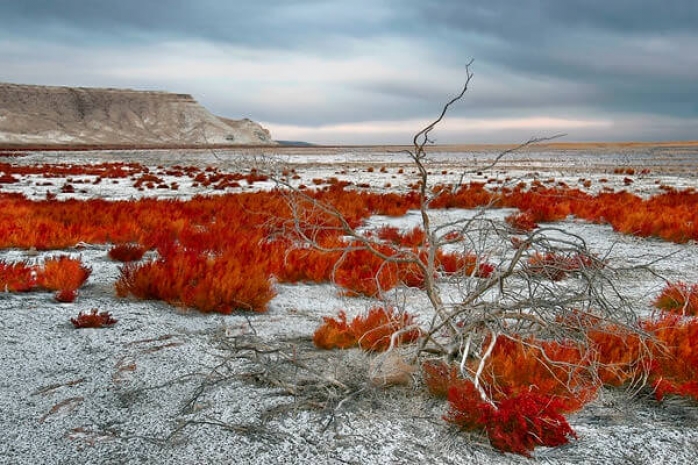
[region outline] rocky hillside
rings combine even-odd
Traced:
[[[274,144],[269,131],[251,120],[231,120],[215,116],[198,103],[191,95],[121,89],[55,87],[9,84],[0,84],[0,144],[175,145],[222,144]]]

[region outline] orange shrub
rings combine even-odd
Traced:
[[[78,295],[77,289],[63,289],[55,293],[55,298],[58,302],[67,303],[74,302]]]
[[[112,260],[123,262],[137,261],[141,259],[147,250],[147,248],[138,244],[116,244],[109,250],[108,255]]]
[[[114,325],[117,322],[108,311],[98,313],[98,309],[92,309],[90,313],[86,313],[80,312],[78,317],[69,319],[75,328],[101,328],[101,327]]]
[[[594,324],[586,330],[586,335],[590,348],[594,351],[597,375],[603,385],[618,387],[641,378],[647,372],[649,360],[649,354],[646,348],[646,342],[639,333],[615,326],[599,325]]]
[[[409,231],[404,233],[401,232],[399,228],[385,225],[377,229],[376,234],[379,238],[396,246],[409,247],[409,248],[423,246],[426,242],[426,235],[424,231],[421,227],[416,227]]]
[[[509,215],[504,219],[508,224],[518,232],[528,232],[533,230],[538,227],[533,215],[531,212],[522,212],[514,214]]]
[[[350,328],[346,318],[346,313],[342,310],[340,310],[337,318],[327,317],[323,317],[323,324],[315,330],[313,337],[313,341],[316,346],[322,349],[329,350],[336,348],[345,349],[355,346],[357,342],[356,336]]]
[[[397,338],[397,344],[415,342],[421,335],[421,331],[418,327],[410,328],[411,326],[415,326],[414,317],[408,313],[399,311],[393,308],[373,307],[364,315],[360,315],[353,319],[349,326],[352,332],[357,338],[358,344],[363,350],[370,351],[384,351],[389,348],[391,340],[392,334],[405,330]]]
[[[38,285],[42,288],[55,291],[75,291],[87,280],[91,273],[91,269],[83,265],[80,259],[76,259],[67,256],[51,257],[46,260],[40,270],[38,277]]]
[[[429,393],[437,397],[447,398],[450,387],[461,381],[458,375],[458,367],[454,365],[450,365],[443,361],[439,360],[433,360],[422,363],[422,371],[425,384]]]
[[[373,297],[393,288],[398,284],[398,269],[396,264],[385,260],[377,256],[372,252],[364,248],[359,244],[349,244],[349,249],[339,261],[334,273],[334,280],[336,284],[345,289],[348,295],[362,295]],[[393,255],[394,251],[386,246],[377,249],[387,256]],[[361,247],[354,249],[350,247]]]
[[[340,311],[337,318],[323,317],[323,323],[314,333],[313,340],[316,346],[325,349],[339,348],[344,349],[357,345],[362,349],[368,351],[384,351],[389,348],[392,336],[397,332],[402,332],[396,339],[397,344],[415,342],[421,335],[421,331],[418,327],[410,328],[415,325],[413,316],[405,312],[400,312],[394,308],[373,307],[364,315],[360,315],[347,322],[345,311]]]
[[[23,262],[9,263],[0,260],[0,292],[28,292],[35,288],[37,284],[37,267],[29,265]]]
[[[668,283],[660,294],[652,303],[655,307],[665,312],[682,315],[698,316],[698,284],[689,285],[683,282]]]
[[[496,267],[472,253],[463,254],[456,252],[445,252],[438,250],[436,256],[436,261],[440,269],[446,273],[461,273],[467,276],[473,276],[481,278],[489,278]]]
[[[535,392],[545,396],[557,398],[562,401],[562,411],[571,412],[578,410],[595,396],[598,386],[595,381],[591,369],[592,354],[587,348],[571,342],[546,341],[499,336],[490,357],[487,361],[483,373],[482,382],[492,390],[492,395],[516,396],[526,392]]]
[[[662,400],[665,395],[679,395],[698,400],[698,350],[696,346],[698,342],[698,319],[692,318],[685,318],[675,315],[667,315],[657,320],[643,322],[643,328],[650,332],[654,338],[650,340],[650,349],[652,353],[652,361],[650,367],[650,381],[655,391],[655,395],[658,400]]]
[[[493,448],[505,452],[509,452],[531,457],[531,452],[538,446],[554,447],[566,444],[572,439],[577,437],[567,421],[561,413],[564,409],[560,400],[533,392],[523,392],[514,396],[502,398],[494,406],[480,399],[476,390],[470,382],[463,382],[451,387],[448,394],[449,411],[445,419],[468,431],[485,432]]]
[[[319,244],[324,250],[308,247],[298,247],[288,241],[278,240],[266,242],[262,247],[263,253],[268,258],[269,268],[269,273],[276,277],[278,281],[283,283],[292,282],[312,282],[317,283],[330,281],[335,267],[342,254],[341,250],[347,245],[340,240],[328,237]]]
[[[275,295],[265,268],[262,264],[247,261],[245,255],[238,250],[221,256],[194,253],[184,250],[176,250],[156,260],[140,264],[126,264],[121,269],[121,276],[115,285],[118,296],[134,295],[139,298],[162,300],[171,304],[195,308],[203,312],[215,312],[228,314],[237,309],[264,312],[268,303]]]

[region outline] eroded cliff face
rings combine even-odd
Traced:
[[[231,120],[214,116],[189,95],[163,92],[139,91],[124,89],[56,87],[11,84],[0,84],[0,143],[13,144],[115,144],[137,145],[218,144],[274,144],[269,132],[260,125],[248,119]]]

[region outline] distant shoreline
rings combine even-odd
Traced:
[[[289,151],[314,153],[342,151],[347,150],[370,151],[392,151],[410,149],[412,145],[252,145],[218,144],[211,145],[191,144],[32,144],[0,143],[0,151],[21,152],[52,151],[88,151],[111,150],[243,150],[259,150],[285,152]],[[552,142],[533,144],[520,149],[524,151],[582,151],[601,151],[650,150],[655,149],[698,150],[698,141],[630,142]],[[442,152],[500,151],[515,148],[520,144],[445,144],[443,145],[429,145],[427,150]]]

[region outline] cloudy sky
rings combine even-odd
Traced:
[[[434,134],[438,143],[518,142],[532,137],[566,133],[565,141],[698,140],[698,0],[163,0],[0,0],[0,82],[76,86],[121,87],[189,93],[214,113],[233,118],[249,117],[266,125],[276,139],[336,144],[367,143],[410,143],[412,134],[438,115],[442,104],[462,87],[466,64],[471,58],[474,76],[468,93]]]

